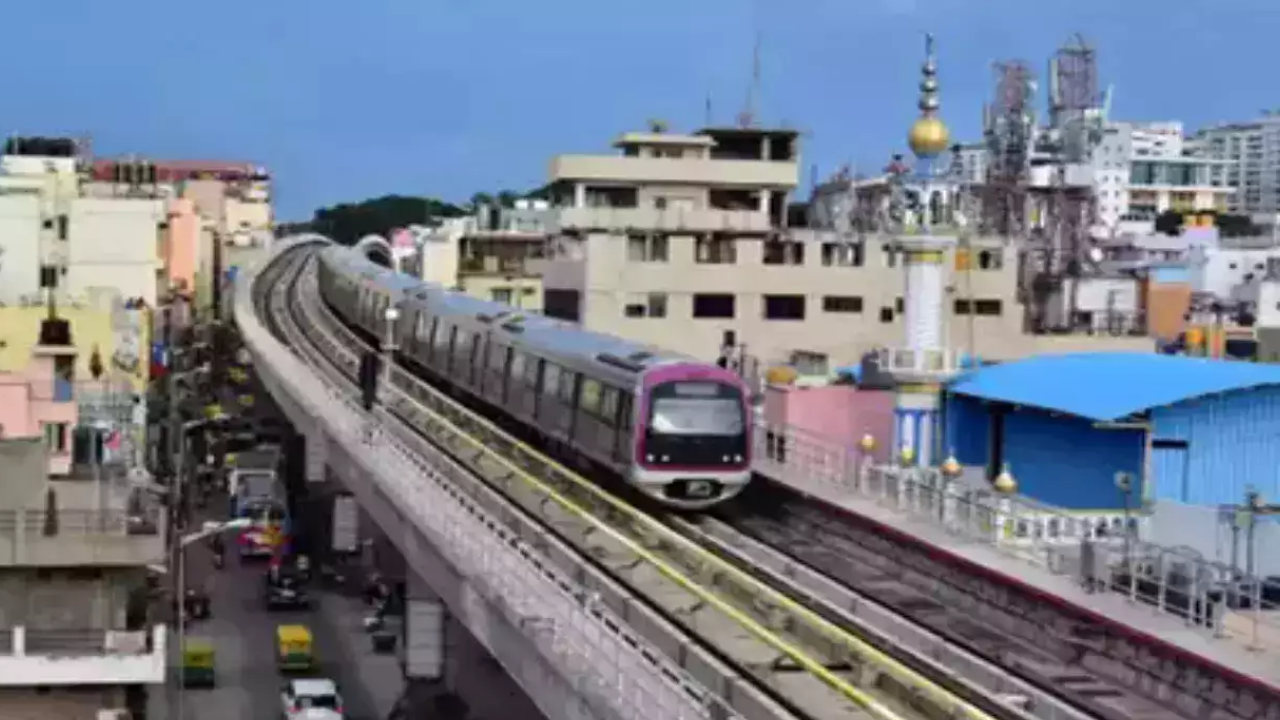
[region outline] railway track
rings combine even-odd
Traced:
[[[967,651],[968,657],[978,657],[1003,670],[1006,680],[1020,680],[1019,689],[1009,691],[1028,697],[1038,717],[1046,717],[1039,710],[1054,701],[1089,716],[1111,720],[1169,720],[1179,716],[1175,709],[1103,679],[1083,667],[1081,639],[1048,627],[1026,627],[1017,636],[996,629],[994,622],[984,622],[990,614],[1008,612],[980,598],[969,597],[964,604],[939,601],[938,579],[915,571],[838,518],[816,505],[758,482],[736,507],[719,511],[701,522],[708,534],[735,547],[758,547],[750,556],[756,561],[791,575],[814,574],[807,582],[824,586],[822,593],[858,597],[866,612],[892,612]]]
[[[538,514],[562,538],[589,553],[622,584],[648,597],[671,621],[713,645],[718,656],[801,717],[960,718],[1032,718],[927,658],[895,646],[893,640],[873,632],[835,607],[774,573],[744,570],[742,560],[699,540],[707,538],[692,524],[676,530],[674,518],[652,518],[617,499],[402,370],[393,367],[390,409],[502,489],[512,500]],[[341,368],[348,380],[354,376],[361,340],[338,322],[318,300],[312,272],[300,282],[301,293],[291,305],[304,317],[308,338],[326,360]],[[1078,714],[1052,717],[1086,717]]]
[[[497,590],[514,613],[509,619],[540,639],[535,641],[550,656],[559,656],[567,680],[585,697],[603,701],[601,717],[642,720],[658,717],[686,720],[749,720],[791,717],[744,692],[739,699],[754,711],[747,715],[737,712],[661,654],[647,645],[609,608],[582,593],[576,580],[583,571],[565,573],[569,548],[557,546],[554,541],[543,543],[562,562],[552,563],[528,543],[530,535],[546,539],[539,523],[513,516],[514,509],[462,468],[421,440],[408,444],[385,434],[376,423],[367,426],[365,441],[380,448],[385,457],[374,462],[413,480],[398,487],[385,487],[375,501],[430,503],[429,507],[454,506],[451,511],[471,516],[472,528],[465,531],[454,522],[425,522],[438,537],[449,538],[463,530],[475,542],[474,532],[490,535],[500,549],[484,551],[473,548],[452,559],[508,568],[503,581],[482,580],[492,591]],[[306,255],[305,248],[284,254],[261,273],[251,299],[258,314],[265,315],[265,329],[301,357],[307,354],[307,342],[286,307]],[[539,574],[559,591],[533,598],[502,596],[501,588],[526,588],[526,582]],[[337,388],[324,382],[332,393],[337,416],[350,435],[359,421],[351,399],[338,396]],[[559,630],[563,627],[574,633],[589,632],[611,640],[578,642]],[[434,470],[423,474],[412,469],[424,460]],[[494,551],[518,557],[509,563],[495,559]],[[401,549],[412,557],[417,543],[410,542]],[[543,603],[565,603],[569,606],[558,610]],[[529,673],[522,667],[508,669],[524,677]],[[469,495],[457,486],[471,484]],[[606,649],[630,646],[630,652]],[[422,461],[409,458],[422,453]],[[575,615],[592,620],[577,621]]]

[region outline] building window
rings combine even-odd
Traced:
[[[977,267],[981,270],[999,270],[1003,268],[1003,252],[996,250],[980,250],[977,255]]]
[[[954,311],[956,315],[999,316],[1002,314],[1002,301],[989,299],[981,300],[958,299],[954,301]]]
[[[496,287],[491,289],[491,297],[494,302],[503,303],[508,305],[512,303],[512,290],[508,287]]]
[[[695,249],[695,259],[698,264],[736,264],[736,243],[734,238],[721,236],[710,236],[697,238]]]
[[[67,453],[67,427],[65,423],[42,423],[44,438],[47,450],[52,454],[57,454],[59,455]]]
[[[895,312],[900,314],[905,312],[905,301],[903,297],[896,297],[894,306]]]
[[[632,262],[666,262],[668,258],[668,239],[666,235],[658,234],[633,234],[628,236],[628,259]]]
[[[631,299],[624,307],[624,315],[629,318],[665,318],[667,314],[667,295],[663,293],[649,293],[646,297],[642,296]]]
[[[826,266],[849,267],[862,267],[864,263],[864,246],[860,243],[842,243],[829,242],[821,244],[822,264]]]
[[[766,295],[763,299],[763,310],[764,318],[770,320],[804,320],[806,307],[805,296],[801,295]]]
[[[693,295],[693,317],[701,319],[730,319],[735,317],[735,297],[731,294],[705,293]]]
[[[549,289],[544,289],[543,304],[543,314],[549,317],[575,322],[580,322],[581,313],[580,300],[580,291],[571,289]]]
[[[881,307],[879,315],[880,322],[887,324],[893,323],[895,316],[893,308],[889,307]]]
[[[898,262],[898,251],[891,246],[886,245],[884,248],[885,256],[885,266],[888,268],[893,268],[897,266]]]
[[[781,265],[800,266],[804,264],[804,243],[795,241],[765,241],[763,251],[763,264],[768,265]]]
[[[834,313],[861,313],[863,310],[863,298],[856,296],[823,296],[823,311]]]

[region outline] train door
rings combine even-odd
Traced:
[[[633,407],[634,397],[632,393],[620,391],[616,409],[616,418],[615,425],[617,429],[613,451],[614,458],[621,464],[631,464],[634,452],[634,434]]]

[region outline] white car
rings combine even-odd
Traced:
[[[335,683],[328,679],[292,679],[284,685],[281,696],[282,706],[282,717],[286,720],[345,720],[343,704]]]

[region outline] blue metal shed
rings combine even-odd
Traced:
[[[1144,479],[1144,496],[1199,505],[1239,503],[1249,485],[1273,500],[1280,496],[1280,366],[1140,353],[1095,353],[1036,357],[980,369],[958,377],[947,388],[945,411],[947,445],[962,463],[988,467],[992,473],[1008,462],[1025,494],[1071,510],[1117,509],[1124,502],[1114,484],[1115,472],[1126,471]]]

